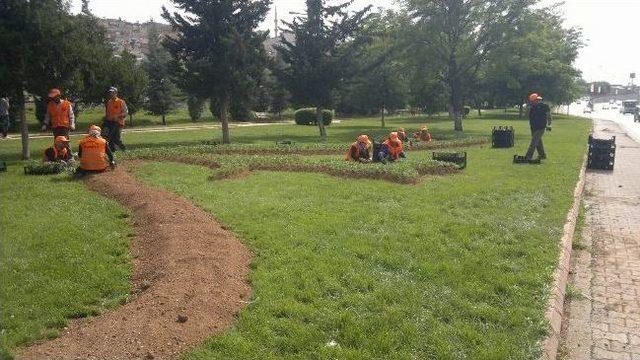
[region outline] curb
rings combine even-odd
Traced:
[[[584,160],[578,182],[574,191],[574,202],[568,213],[560,245],[560,251],[558,263],[553,276],[553,283],[548,300],[548,305],[545,317],[550,325],[550,333],[541,343],[543,354],[540,360],[556,360],[560,342],[561,325],[563,315],[566,290],[570,268],[570,264],[572,249],[572,243],[576,228],[577,220],[579,214],[585,186],[586,174],[586,159]]]

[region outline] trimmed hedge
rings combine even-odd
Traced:
[[[294,115],[294,118],[297,125],[317,125],[316,116],[316,108],[303,108],[296,111]],[[322,111],[323,122],[325,126],[329,126],[332,122],[334,116],[333,111],[327,110]]]

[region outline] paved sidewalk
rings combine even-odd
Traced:
[[[591,171],[587,173],[585,194],[586,222],[581,242],[574,251],[571,282],[574,295],[569,301],[563,325],[564,340],[561,349],[565,359],[624,360],[640,360],[640,145],[625,134],[618,125],[610,121],[596,120],[595,137],[607,138],[615,135],[618,145],[615,170],[611,172]],[[575,295],[580,292],[583,296]]]
[[[133,133],[147,133],[168,132],[185,131],[215,129],[220,129],[222,125],[213,123],[214,124],[192,124],[176,125],[130,128],[126,128],[122,130],[122,134]],[[230,128],[256,127],[259,126],[287,125],[295,124],[295,121],[280,121],[278,122],[267,122],[263,123],[247,122],[240,123],[236,122],[230,123]],[[48,130],[47,132],[39,132],[30,134],[29,139],[49,138],[53,137]],[[5,140],[21,140],[21,134],[10,134]],[[71,135],[84,135],[84,132],[72,132]],[[334,123],[339,123],[339,121],[334,121]]]

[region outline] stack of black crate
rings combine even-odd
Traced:
[[[596,139],[590,134],[589,141],[588,168],[596,170],[614,170],[615,161],[616,147],[615,136],[610,139]]]
[[[492,137],[492,146],[495,148],[513,148],[515,141],[515,132],[513,127],[501,126],[493,128]]]

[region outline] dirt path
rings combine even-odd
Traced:
[[[134,299],[125,305],[95,318],[76,321],[57,339],[32,346],[19,352],[19,359],[170,359],[205,340],[210,335],[221,332],[232,326],[235,314],[245,305],[250,296],[250,287],[247,281],[251,256],[249,251],[238,239],[223,229],[211,216],[187,201],[177,196],[141,183],[135,179],[122,166],[115,171],[95,176],[87,181],[88,188],[118,201],[133,212],[136,236],[131,248],[134,266],[133,285]]]

